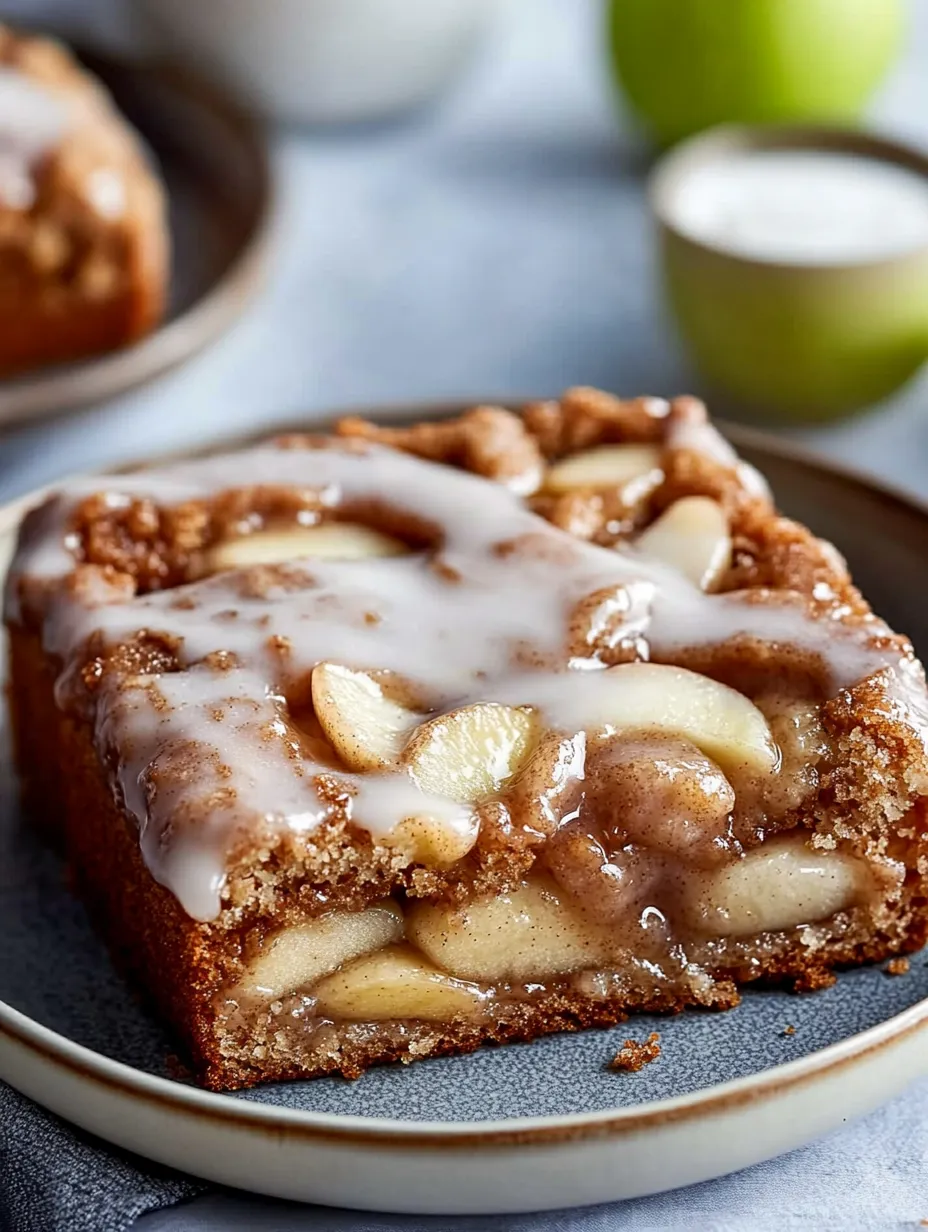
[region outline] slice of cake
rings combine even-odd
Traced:
[[[739,982],[763,979],[820,987],[835,969],[919,948],[926,937],[925,890],[928,697],[912,648],[870,612],[833,547],[777,514],[761,476],[738,460],[693,399],[622,401],[596,391],[576,390],[518,413],[482,406],[454,420],[393,429],[344,420],[333,437],[295,436],[224,456],[71,484],[27,516],[7,588],[12,707],[25,797],[35,821],[62,838],[79,888],[108,940],[185,1043],[202,1081],[215,1089],[366,1067],[621,1020],[631,1011],[734,1006]]]
[[[163,313],[169,271],[168,242],[163,192],[136,136],[100,84],[82,69],[64,48],[50,40],[17,34],[0,24],[0,376],[47,363],[74,359],[129,344],[153,329]]]

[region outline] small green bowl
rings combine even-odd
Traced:
[[[658,223],[661,260],[668,299],[702,378],[731,411],[762,419],[796,423],[827,420],[870,405],[890,395],[914,375],[928,357],[928,245],[887,257],[840,264],[789,263],[739,255],[685,235],[674,221],[674,206],[685,180],[699,167],[753,150],[816,150],[861,155],[908,169],[928,178],[928,158],[913,148],[862,133],[839,129],[723,126],[686,142],[659,161],[649,183],[650,202]]]

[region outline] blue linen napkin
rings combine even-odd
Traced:
[[[0,1232],[121,1232],[132,1227],[142,1214],[175,1204],[206,1189],[206,1185],[112,1149],[36,1105],[4,1083],[0,1082]]]

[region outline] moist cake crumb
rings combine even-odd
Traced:
[[[910,967],[910,959],[904,956],[899,956],[890,960],[885,969],[885,973],[890,976],[901,976],[909,973]]]
[[[658,1032],[651,1032],[644,1042],[638,1042],[633,1039],[627,1039],[610,1063],[609,1068],[629,1072],[636,1072],[658,1059],[661,1053],[661,1048],[659,1042],[660,1036]]]
[[[795,1026],[791,1025],[787,1025],[781,1033],[784,1036],[793,1036],[796,1034],[796,1030]]]
[[[794,982],[794,991],[798,993],[814,992],[823,990],[833,986],[836,981],[836,976],[834,972],[821,967],[812,967],[803,971]]]

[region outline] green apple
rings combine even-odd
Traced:
[[[801,121],[846,121],[856,117],[892,62],[900,46],[904,22],[904,0],[608,0],[609,44],[615,72],[633,109],[658,141],[665,145],[721,122],[766,123]]]

